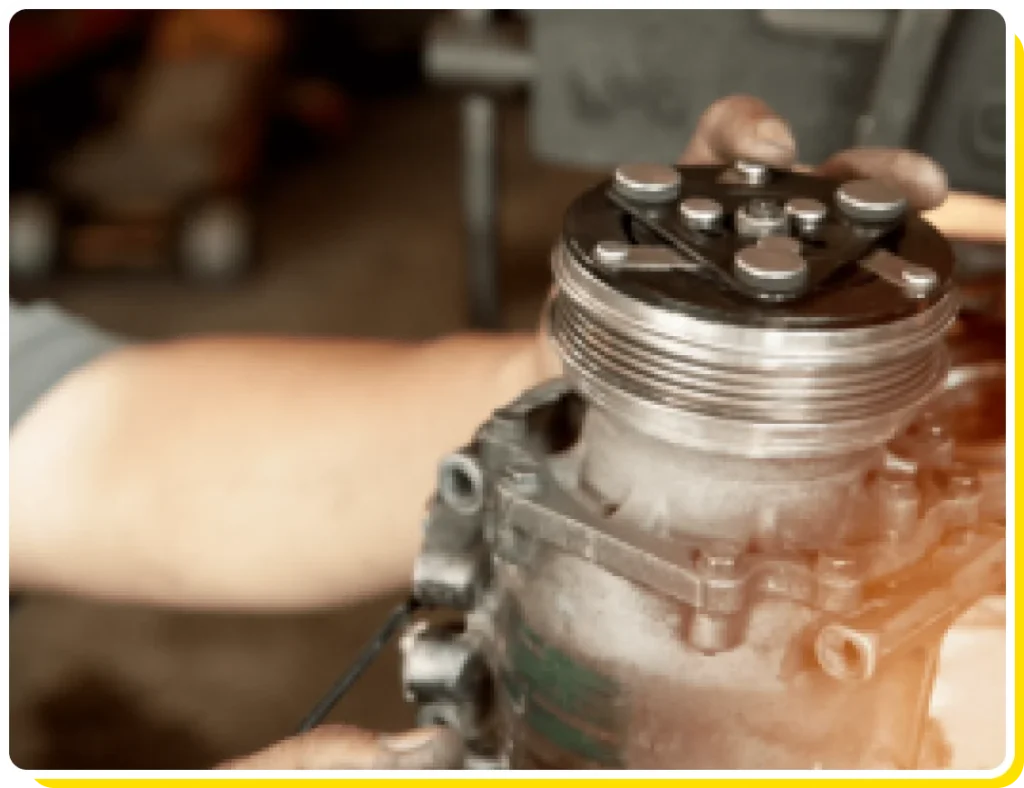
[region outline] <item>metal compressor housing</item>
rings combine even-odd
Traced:
[[[460,611],[462,626],[443,635],[451,653],[478,655],[493,677],[486,699],[459,686],[440,698],[426,646],[408,645],[407,673],[432,677],[405,687],[435,721],[449,719],[465,734],[475,764],[516,768],[911,768],[941,765],[927,710],[941,634],[957,614],[997,587],[1005,537],[985,516],[977,469],[964,465],[934,403],[948,380],[948,361],[942,337],[957,315],[949,245],[880,184],[842,184],[754,167],[643,168],[623,172],[581,196],[569,209],[551,260],[557,288],[546,322],[565,373],[495,412],[467,447],[443,461],[415,580],[421,601]],[[753,238],[738,217],[804,215],[810,210],[815,222],[781,221]]]

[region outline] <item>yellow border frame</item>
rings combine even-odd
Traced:
[[[252,777],[220,779],[203,778],[129,779],[106,778],[70,779],[39,779],[38,783],[49,788],[96,788],[107,785],[117,788],[168,788],[180,784],[205,788],[233,788],[240,785],[274,788],[302,788],[311,784],[309,779]],[[869,781],[899,788],[909,788],[939,782],[944,785],[982,785],[999,788],[1015,783],[1024,769],[1024,750],[1019,719],[1015,729],[1013,761],[1005,772],[995,777],[950,779],[922,778],[905,779],[860,777],[843,778],[837,777],[808,778],[816,786],[825,785],[839,788],[852,782]],[[1024,199],[1024,151],[1024,47],[1019,37],[1015,37],[1014,72],[1015,163],[1014,186],[1017,197],[1014,214],[1014,226],[1018,236],[1024,223]],[[445,780],[463,786],[498,785],[521,788],[542,782],[570,788],[594,784],[594,780],[583,778],[504,778],[496,782],[482,777]],[[1021,667],[1024,660],[1021,654],[1022,610],[1020,589],[1018,584],[1014,589],[1015,599],[1015,714],[1020,710],[1023,693]],[[733,788],[763,781],[794,780],[768,774],[763,777],[747,778],[676,778],[689,784]],[[324,778],[313,781],[318,785],[337,782],[372,786],[386,786],[418,782],[417,778]],[[1015,383],[1021,383],[1021,349],[1024,345],[1024,334],[1018,322],[1014,327],[1016,343],[1015,360]],[[1020,443],[1021,427],[1018,422],[1015,431],[1016,482],[1018,489],[1022,480]],[[1015,286],[1016,303],[1021,304],[1024,291],[1024,277],[1019,277]],[[1024,565],[1021,538],[1015,548],[1015,567]],[[1019,273],[1024,244],[1016,243],[1014,260]],[[612,778],[615,783],[640,782],[643,778]]]

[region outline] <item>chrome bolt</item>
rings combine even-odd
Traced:
[[[670,166],[654,164],[637,163],[618,166],[614,174],[614,187],[620,195],[634,201],[648,203],[661,203],[673,200],[678,197],[682,179],[678,171]]]

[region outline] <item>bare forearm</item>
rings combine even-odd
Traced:
[[[221,340],[191,341],[118,352],[71,376],[24,419],[11,438],[11,583],[172,604],[281,608],[340,603],[404,584],[420,540],[422,520],[439,456],[466,441],[487,414],[538,378],[532,336],[453,338],[416,346],[350,341]]]

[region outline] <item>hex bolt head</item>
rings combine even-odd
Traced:
[[[672,201],[678,197],[682,181],[681,175],[674,167],[655,164],[637,163],[621,165],[615,171],[613,181],[616,192],[628,199],[636,202],[657,204]]]
[[[849,218],[857,221],[874,222],[885,222],[899,218],[907,209],[907,198],[899,190],[877,179],[862,179],[847,182],[840,186],[835,193],[836,202],[841,211]]]

